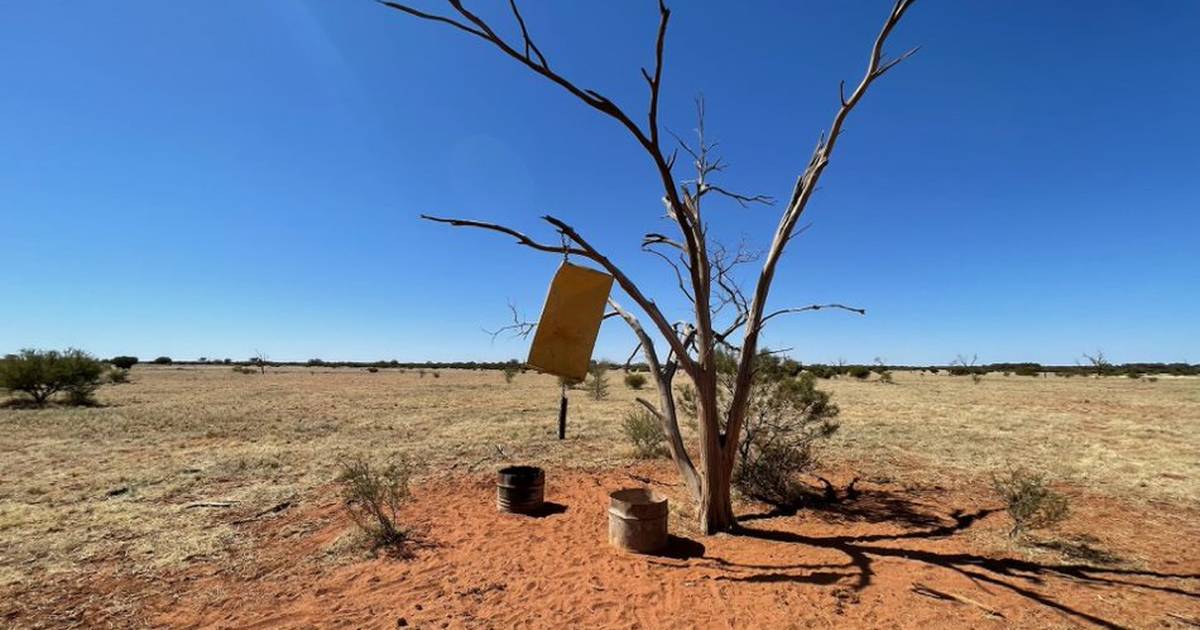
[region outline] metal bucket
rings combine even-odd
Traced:
[[[668,499],[652,490],[641,488],[619,490],[610,494],[609,519],[609,542],[620,548],[641,553],[647,553],[657,551],[665,547],[668,541]]]
[[[503,512],[518,513],[526,514],[535,512],[543,508],[544,494],[544,471],[540,468],[532,466],[510,466],[499,470],[497,481],[497,509]]]

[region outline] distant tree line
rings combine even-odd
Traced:
[[[956,376],[982,375],[990,373],[1004,373],[1022,376],[1037,376],[1042,374],[1119,376],[1148,375],[1200,375],[1200,364],[1177,363],[1137,363],[1115,364],[1102,361],[1089,361],[1089,365],[1045,365],[1033,362],[1004,362],[976,365],[968,361],[955,361],[948,364],[923,366],[886,364],[879,362],[870,365],[841,363],[835,364],[804,364],[792,358],[782,357],[779,363],[782,370],[794,376],[806,370],[821,379],[843,375],[866,380],[872,373],[881,374],[891,371],[946,373]],[[397,360],[361,361],[333,361],[315,358],[304,361],[271,361],[256,356],[242,360],[206,358],[193,361],[175,360],[165,356],[154,359],[152,363],[162,365],[227,365],[280,367],[284,366],[332,368],[367,368],[493,370],[506,371],[525,368],[524,363],[516,359],[492,362],[464,361],[450,361],[402,362]],[[595,363],[609,370],[623,370],[631,372],[645,372],[649,368],[643,363],[627,364],[604,360]],[[136,357],[120,356],[111,358],[109,363],[126,369],[139,361]]]

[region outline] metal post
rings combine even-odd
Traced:
[[[558,424],[558,439],[561,440],[565,439],[567,413],[568,407],[568,399],[566,393],[566,387],[562,386]]]

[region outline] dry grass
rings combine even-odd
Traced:
[[[256,514],[290,498],[312,496],[314,489],[333,480],[341,456],[402,454],[432,475],[444,469],[482,469],[515,460],[565,466],[604,467],[626,464],[635,456],[621,432],[621,420],[633,404],[634,391],[615,384],[608,399],[596,402],[579,391],[572,395],[567,442],[556,440],[557,380],[529,372],[506,384],[502,373],[443,370],[439,379],[415,371],[295,368],[271,370],[265,376],[236,374],[226,368],[137,368],[132,371],[132,384],[101,388],[99,408],[0,409],[0,586],[118,559],[132,570],[155,570],[237,551],[243,540],[231,521]],[[842,409],[842,429],[825,451],[829,460],[845,459],[879,475],[921,469],[921,474],[984,477],[1011,464],[1035,469],[1103,493],[1183,503],[1200,500],[1200,379],[1164,378],[1155,383],[1120,378],[1076,379],[987,376],[979,385],[966,378],[898,373],[895,386],[843,379],[821,382]],[[229,502],[229,508],[187,507],[195,502]]]

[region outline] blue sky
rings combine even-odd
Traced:
[[[259,349],[276,359],[490,360],[525,356],[526,340],[490,339],[481,329],[506,322],[508,301],[535,317],[558,261],[495,236],[420,222],[421,211],[499,221],[554,241],[537,216],[550,212],[572,223],[621,264],[674,316],[685,316],[668,269],[638,250],[640,233],[665,229],[655,176],[641,150],[612,123],[474,39],[364,1],[4,3],[0,13],[0,222],[0,348],[79,346],[102,355],[244,358]],[[771,298],[774,306],[840,301],[868,308],[866,318],[828,311],[777,320],[766,340],[805,361],[947,363],[959,353],[993,361],[1071,362],[1100,347],[1113,361],[1200,361],[1200,70],[1200,4],[1180,2],[926,2],[917,4],[893,37],[893,53],[920,43],[921,52],[877,84],[856,112],[806,216],[814,226],[787,251]],[[682,136],[694,129],[693,96],[706,96],[709,128],[731,166],[722,182],[730,188],[785,197],[836,106],[838,80],[855,82],[889,2],[674,2],[660,119]],[[650,63],[657,14],[653,1],[526,3],[526,19],[553,66],[582,85],[600,90],[642,121],[647,95],[637,68]],[[712,233],[766,246],[780,209],[712,204]],[[632,337],[614,320],[602,331],[596,355],[623,359]],[[504,3],[471,2],[509,29]]]

